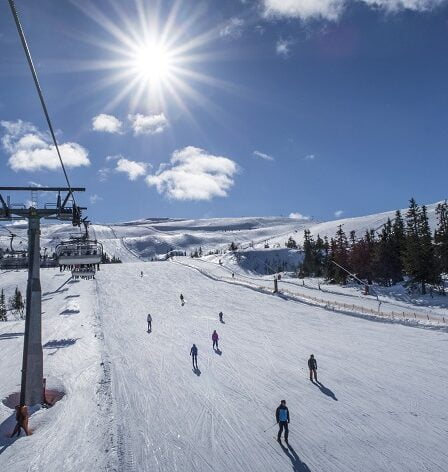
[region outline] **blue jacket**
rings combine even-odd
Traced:
[[[198,350],[196,346],[194,346],[191,348],[190,355],[195,356],[197,356],[198,352]]]
[[[288,407],[281,405],[277,408],[276,413],[276,421],[279,422],[289,422],[290,420]]]

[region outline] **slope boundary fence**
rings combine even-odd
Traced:
[[[341,303],[335,300],[325,300],[321,298],[303,294],[298,294],[286,289],[281,289],[276,293],[283,297],[300,302],[304,302],[330,310],[356,314],[364,317],[375,318],[412,325],[418,325],[436,327],[448,327],[448,318],[436,316],[429,314],[425,314],[409,311],[389,311],[377,310],[356,304]],[[257,284],[232,278],[221,277],[199,267],[180,261],[177,258],[172,261],[189,268],[196,270],[207,277],[217,281],[220,281],[253,289],[266,294],[275,295],[274,291]]]

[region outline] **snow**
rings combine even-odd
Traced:
[[[343,314],[254,290],[229,280],[212,280],[191,267],[171,262],[143,263],[121,243],[125,229],[116,239],[117,249],[128,255],[128,263],[102,266],[94,281],[67,281],[68,274],[52,269],[42,269],[44,368],[50,387],[65,391],[65,395],[52,409],[35,411],[29,422],[35,434],[12,441],[4,436],[14,425],[11,408],[0,403],[0,470],[9,471],[192,471],[317,471],[321,472],[344,471],[445,471],[448,458],[445,441],[448,428],[446,397],[448,390],[448,332],[368,320]],[[19,390],[24,321],[0,322],[0,398],[5,399]],[[275,423],[275,409],[284,397],[291,413],[290,451],[275,442],[276,427],[264,431]],[[1,285],[9,294],[17,285],[25,292],[26,271],[1,273]],[[306,362],[311,352],[317,357],[320,387],[309,382]],[[192,343],[198,344],[200,376],[193,373],[189,353]],[[212,350],[211,334],[215,328],[219,333],[221,356]],[[113,230],[95,224],[95,231],[105,239]],[[153,316],[153,333],[147,333],[146,313]],[[187,258],[179,258],[179,263],[202,264]],[[218,323],[218,312],[223,310],[225,324]],[[185,306],[180,306],[179,293],[185,295]],[[137,229],[131,225],[129,231],[138,239]],[[217,264],[201,262],[220,271]],[[166,227],[181,224],[162,222]]]

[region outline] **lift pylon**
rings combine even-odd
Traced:
[[[10,221],[16,219],[28,219],[28,253],[29,257],[26,304],[26,313],[22,368],[20,402],[21,406],[43,403],[44,399],[43,374],[42,325],[42,297],[40,277],[40,222],[41,218],[71,221],[74,226],[79,226],[81,222],[81,214],[84,209],[69,203],[73,191],[83,192],[86,188],[46,187],[0,187],[0,221]],[[46,191],[53,191],[58,193],[57,202],[40,208],[11,205],[9,197],[3,198],[1,191],[28,191],[33,192]]]

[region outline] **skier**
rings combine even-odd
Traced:
[[[16,411],[16,419],[17,423],[10,437],[12,438],[16,433],[19,438],[22,428],[23,428],[27,436],[32,434],[28,427],[28,408],[24,405],[16,405],[15,409]]]
[[[152,318],[151,314],[148,313],[147,318],[148,328],[148,332],[151,332],[152,330]]]
[[[180,297],[181,305],[184,306],[184,297],[182,293],[181,292]]]
[[[314,374],[314,379],[317,383],[317,362],[312,353],[308,361],[308,365],[310,372],[310,381],[313,381],[313,376]]]
[[[198,349],[196,345],[194,343],[190,351],[190,356],[192,356],[193,369],[198,369],[197,361]]]
[[[281,403],[276,410],[276,421],[279,425],[279,431],[277,437],[277,439],[280,443],[281,439],[281,435],[284,428],[284,438],[286,443],[288,443],[288,436],[289,432],[288,425],[290,421],[289,411],[286,405],[286,401],[281,399]]]
[[[219,349],[218,344],[219,337],[217,332],[214,329],[212,336],[213,346],[213,348],[214,350],[216,345],[216,350],[218,350]]]
[[[143,276],[143,272],[142,270],[140,275],[141,275],[142,278]]]
[[[219,319],[222,324],[223,322],[223,314],[222,310],[219,314]]]

